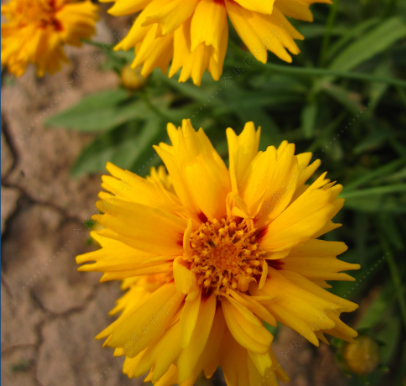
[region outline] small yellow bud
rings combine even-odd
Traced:
[[[363,375],[368,374],[375,370],[379,363],[380,355],[379,346],[374,340],[367,336],[361,336],[356,339],[354,343],[350,343],[345,346],[343,352],[344,360],[349,369],[353,372],[357,374]]]
[[[135,69],[131,69],[131,64],[126,64],[122,69],[121,74],[121,78],[122,84],[126,89],[133,90],[133,91],[139,89],[145,85],[146,81],[146,80],[141,74],[141,68],[139,67]]]

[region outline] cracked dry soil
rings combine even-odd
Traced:
[[[1,223],[2,245],[1,286],[1,338],[2,352],[1,383],[6,386],[83,386],[92,385],[109,386],[142,385],[142,380],[129,380],[121,371],[122,361],[113,358],[111,349],[102,347],[93,337],[114,320],[107,315],[120,295],[119,283],[99,284],[100,274],[76,272],[75,256],[95,248],[86,244],[88,232],[77,232],[93,212],[100,185],[100,175],[83,177],[75,181],[69,175],[69,169],[82,148],[92,139],[92,135],[57,129],[47,129],[43,126],[46,118],[76,103],[83,95],[116,86],[118,79],[114,73],[102,73],[97,67],[87,72],[73,88],[67,90],[66,83],[71,82],[76,71],[81,71],[95,53],[95,48],[88,46],[79,49],[67,49],[71,62],[55,75],[37,79],[32,66],[19,80],[6,75],[2,87],[1,173]],[[277,340],[273,344],[274,351],[280,359],[286,351],[291,353],[290,359],[280,361],[292,380],[285,385],[305,386],[310,384],[338,386],[346,384],[333,360],[333,353],[323,344],[318,350],[306,344],[292,348],[292,343],[302,339],[289,329],[282,328]],[[123,25],[108,16],[104,16],[98,24],[97,41],[111,42],[113,34],[123,32]],[[224,384],[220,378],[213,383],[200,379],[198,385]]]

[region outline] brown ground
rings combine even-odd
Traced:
[[[114,73],[101,73],[96,67],[90,70],[85,66],[94,59],[95,48],[87,46],[81,50],[68,49],[72,64],[67,66],[58,74],[37,79],[32,67],[18,80],[6,75],[2,89],[1,174],[1,223],[2,245],[1,298],[1,334],[2,354],[1,383],[6,386],[85,386],[89,385],[120,386],[142,384],[141,380],[129,380],[121,371],[121,364],[113,360],[111,349],[101,347],[101,343],[92,338],[113,320],[107,314],[120,294],[118,283],[98,284],[99,274],[77,272],[74,257],[93,248],[86,245],[87,232],[78,232],[93,212],[101,176],[88,176],[74,181],[69,175],[69,169],[82,148],[91,140],[92,136],[59,129],[45,129],[43,123],[46,118],[76,103],[83,95],[116,86],[118,79]],[[302,343],[298,334],[283,328],[273,346],[275,352],[292,381],[286,385],[304,386],[309,385],[338,386],[346,384],[334,362],[332,351],[324,343],[318,350]],[[117,19],[107,18],[99,23],[97,40],[105,42],[112,41],[114,32],[123,30]],[[74,79],[75,86],[70,90],[66,84]],[[74,77],[77,71],[83,75],[78,80]]]

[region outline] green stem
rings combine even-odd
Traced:
[[[284,73],[289,74],[303,75],[316,76],[331,76],[365,81],[376,82],[380,82],[392,85],[406,88],[406,82],[398,79],[381,76],[358,73],[318,68],[304,68],[292,66],[288,66],[272,64],[269,63],[265,65],[266,69]]]
[[[361,81],[380,82],[392,85],[406,88],[406,81],[401,80],[394,78],[389,78],[384,76],[364,74],[360,73],[343,71],[320,68],[306,68],[287,65],[280,65],[268,63],[264,65],[256,61],[255,65],[262,69],[288,74],[304,76],[330,76],[337,77],[360,80]],[[232,41],[230,41],[230,45],[235,51],[238,56],[245,58],[246,54]]]
[[[336,17],[338,6],[340,0],[335,0],[332,5],[329,12],[325,33],[323,37],[323,38],[321,51],[319,59],[319,66],[322,67],[324,66],[325,62],[326,51],[330,41],[332,31]]]
[[[165,122],[171,122],[171,118],[165,114],[154,105],[150,100],[149,96],[143,91],[138,93],[140,94],[139,95],[143,100],[147,106],[149,108],[155,113],[159,116],[164,119]]]
[[[405,192],[406,190],[406,184],[396,184],[394,185],[382,186],[371,188],[355,191],[349,192],[345,192],[340,194],[340,198],[348,199],[350,198],[365,197],[373,195],[379,195],[391,193]]]
[[[380,235],[381,243],[382,247],[386,254],[386,258],[395,288],[403,321],[405,330],[406,332],[406,303],[405,298],[403,294],[403,290],[399,273],[399,269],[393,256],[388,244],[383,236]]]

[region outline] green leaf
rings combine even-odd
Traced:
[[[365,137],[353,150],[354,154],[358,154],[362,153],[366,151],[370,151],[374,149],[376,149],[383,145],[387,139],[391,136],[391,133],[387,131],[379,131],[370,134]]]
[[[381,24],[345,49],[332,63],[329,68],[335,70],[349,70],[354,68],[363,62],[371,58],[375,55],[385,50],[398,40],[406,36],[406,24],[400,17],[394,17]]]
[[[385,93],[388,88],[388,85],[384,83],[379,83],[371,82],[370,87],[369,93],[370,97],[370,101],[368,109],[370,115],[372,115],[373,110],[374,111],[380,100]],[[386,60],[380,63],[376,69],[374,73],[377,75],[390,77],[391,75],[392,77],[390,61]],[[399,90],[403,91],[400,87]]]
[[[380,196],[358,197],[350,198],[346,199],[344,208],[348,209],[352,209],[356,211],[371,213],[388,213],[399,214],[406,213],[406,199],[398,199],[390,196],[382,195]]]
[[[353,114],[358,115],[366,109],[361,103],[362,96],[360,94],[346,90],[345,88],[338,86],[328,82],[324,82],[322,86],[323,91],[345,107]]]
[[[394,286],[389,280],[385,285],[385,286],[378,294],[369,306],[366,311],[362,314],[361,318],[357,324],[356,327],[357,330],[366,329],[371,329],[379,323],[386,320],[386,316],[388,315],[388,311],[393,305],[395,299],[394,290]]]
[[[303,97],[299,95],[269,95],[269,93],[262,95],[258,93],[249,93],[247,92],[240,96],[242,97],[237,96],[228,100],[226,104],[221,105],[214,109],[213,112],[216,116],[227,114],[231,112],[238,112],[242,108],[250,108],[260,106],[265,106],[269,109],[274,108],[279,108],[284,105],[288,106],[293,103],[298,103],[303,102]]]
[[[342,192],[342,195],[344,195],[351,191],[355,190],[358,186],[362,185],[367,182],[376,178],[387,175],[400,166],[405,164],[406,160],[406,156],[396,160],[392,162],[382,166],[368,173],[364,174],[359,178],[346,186]]]
[[[393,193],[406,192],[406,184],[395,184],[393,185],[377,187],[350,192],[345,192],[340,194],[340,198],[348,199],[351,198],[356,198],[372,196],[378,196],[384,194],[389,194]]]
[[[61,114],[65,114],[68,111],[73,111],[76,113],[81,113],[85,112],[89,110],[95,110],[102,109],[106,107],[110,107],[111,105],[115,105],[122,102],[130,97],[129,93],[123,89],[114,89],[102,91],[83,97],[78,104],[66,111]],[[52,120],[56,118],[52,117],[49,119]]]
[[[158,118],[152,118],[148,123],[143,126],[138,122],[131,122],[116,128],[99,136],[89,145],[84,149],[76,161],[72,168],[71,173],[74,177],[78,177],[86,173],[92,173],[104,171],[106,163],[109,161],[122,168],[134,170],[134,166],[138,166],[139,161],[144,157],[147,152],[150,159],[155,153],[151,146],[158,141],[159,134],[163,133],[165,126]]]
[[[380,351],[381,359],[381,363],[388,364],[391,359],[395,353],[397,347],[400,342],[401,325],[399,317],[393,317],[388,319],[385,327],[375,335],[375,339],[380,341],[384,343]]]
[[[302,129],[304,134],[305,138],[311,138],[315,129],[316,120],[318,108],[317,104],[314,102],[308,104],[303,108],[301,116]]]
[[[302,24],[298,29],[301,34],[308,40],[309,39],[320,37],[324,35],[326,30],[326,26],[323,24]],[[347,31],[347,30],[344,26],[340,26],[338,27],[333,27],[331,30],[331,34],[332,36],[341,35]]]
[[[129,95],[125,90],[117,89],[91,95],[84,98],[75,106],[65,111],[50,118],[45,125],[52,126],[62,127],[66,129],[76,130],[84,132],[97,132],[110,130],[117,126],[134,119],[144,119],[150,117],[151,113],[145,106],[144,102],[130,99]]]
[[[190,83],[181,83],[176,80],[177,76],[173,78],[169,78],[160,71],[154,71],[153,76],[156,81],[161,82],[171,87],[181,95],[189,97],[194,99],[203,103],[206,102],[206,103],[214,98],[216,98],[219,93],[220,85],[214,89],[210,92],[207,88],[197,87]]]
[[[369,29],[375,25],[380,21],[379,18],[374,18],[362,22],[358,24],[353,28],[348,28],[347,32],[336,42],[333,44],[327,53],[326,57],[327,59],[335,56],[335,54],[345,46],[352,39],[356,37],[361,36]]]
[[[166,123],[159,117],[154,117],[146,122],[137,138],[136,146],[131,144],[129,147],[132,154],[132,162],[128,169],[139,175],[144,176],[149,173],[151,167],[157,165],[162,162],[153,148],[153,145],[157,145],[161,142],[163,142],[167,139],[166,128]]]
[[[381,227],[381,231],[384,235],[388,242],[392,245],[400,252],[404,247],[403,239],[401,235],[393,217],[389,215],[385,214],[379,217],[379,221],[381,224],[385,224],[385,226]]]

